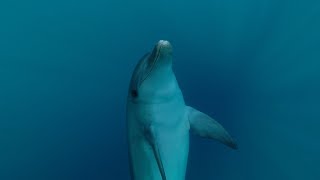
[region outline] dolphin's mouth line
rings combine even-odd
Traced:
[[[155,66],[155,65],[157,62],[159,58],[162,46],[159,46],[159,49],[157,50],[155,58],[156,58],[152,64],[150,69],[146,75],[140,83],[139,82],[138,88],[141,86],[144,81],[148,78],[150,74],[153,70]]]

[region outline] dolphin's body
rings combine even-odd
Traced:
[[[235,149],[236,145],[226,130],[217,122],[205,114],[189,106],[185,105],[184,99],[172,69],[172,45],[167,41],[160,40],[150,54],[146,54],[139,62],[134,71],[131,80],[127,102],[127,128],[129,148],[129,153],[131,173],[132,179],[137,180],[184,180],[185,178],[189,147],[189,132],[190,128],[195,134],[205,137],[215,139]]]

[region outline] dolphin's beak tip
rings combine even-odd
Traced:
[[[171,46],[170,42],[167,40],[159,40],[157,44],[161,46]]]
[[[168,51],[172,51],[172,47],[171,43],[167,40],[159,40],[159,43],[158,41],[157,46],[167,50]]]

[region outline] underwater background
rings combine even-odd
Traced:
[[[312,0],[232,0],[139,0],[135,1],[123,0],[96,0],[86,1],[66,0],[44,1],[0,0],[0,180],[103,180],[130,180],[127,151],[125,124],[125,108],[128,85],[133,68],[142,55],[151,50],[156,42],[161,39],[169,40],[174,46],[174,70],[188,105],[195,107],[212,116],[222,124],[238,142],[239,149],[234,151],[217,142],[192,136],[186,180],[320,180],[320,6],[320,1]]]

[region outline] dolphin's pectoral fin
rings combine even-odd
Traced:
[[[153,144],[152,146],[153,152],[157,162],[159,169],[161,175],[163,180],[166,180],[166,177],[164,169],[161,158],[158,147],[156,146],[158,145]]]
[[[147,139],[152,148],[153,152],[154,155],[162,178],[162,180],[166,180],[166,177],[162,161],[158,143],[155,137],[156,136],[155,132],[151,126],[147,127],[146,131],[145,131]]]
[[[216,121],[212,118],[205,114],[189,106],[187,106],[188,116],[191,131],[197,135],[203,137],[217,140],[222,143],[234,149],[237,149],[237,145],[235,142],[226,130]]]

